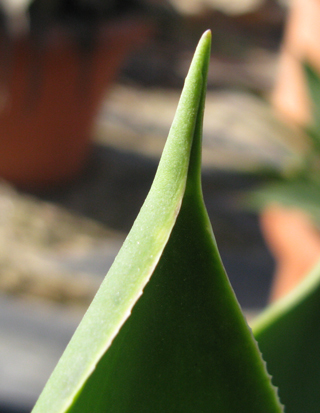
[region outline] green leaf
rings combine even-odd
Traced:
[[[319,316],[320,306],[320,265],[319,263],[306,279],[288,296],[272,305],[253,322],[253,331],[263,355],[267,362],[268,368],[273,377],[273,381],[279,388],[279,395],[286,408],[286,413],[299,413],[303,412],[318,413],[320,409],[320,360],[319,356],[320,340],[320,320]]]
[[[211,35],[207,31],[201,39],[190,68],[174,120],[153,185],[131,231],[91,305],[47,384],[34,409],[33,413],[112,413],[196,413],[216,412],[235,413],[276,413],[282,410],[257,346],[242,314],[224,270],[203,202],[200,182],[202,125]]]
[[[243,203],[246,208],[254,210],[262,210],[267,205],[275,203],[291,208],[299,208],[303,210],[308,214],[315,224],[320,225],[320,184],[307,180],[281,181],[277,183],[267,185],[258,189],[248,194]]]
[[[304,63],[303,66],[304,73],[307,85],[311,103],[312,117],[312,124],[307,128],[307,132],[314,145],[314,148],[319,154],[320,150],[320,78],[316,70],[312,69],[314,68],[307,63]]]
[[[303,65],[303,69],[308,88],[308,91],[311,99],[314,122],[319,125],[320,119],[320,78],[317,71],[309,64],[306,61]]]

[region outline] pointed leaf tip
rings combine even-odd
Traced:
[[[115,338],[128,319],[132,322],[131,311],[140,298],[162,255],[176,221],[184,195],[188,173],[190,156],[196,125],[202,123],[199,119],[199,107],[203,108],[202,98],[204,94],[205,82],[210,52],[210,36],[207,32],[200,40],[187,77],[177,110],[152,187],[129,234],[92,303],[65,351],[34,408],[33,413],[64,413],[74,411],[78,405],[76,401],[79,395],[87,396],[84,388],[97,377],[98,366],[103,365],[102,361],[112,346]]]
[[[211,45],[212,33],[210,29],[207,29],[203,34],[200,39],[199,44],[204,44],[204,47],[209,47],[210,49]]]
[[[210,57],[211,33],[208,29],[201,38],[189,71],[178,107],[152,188],[120,252],[38,401],[32,413],[60,413],[147,412],[160,413],[170,411],[180,412],[273,413],[282,411],[257,347],[253,339],[231,288],[223,267],[202,198],[200,180],[202,124],[206,87],[206,79]]]
[[[207,38],[211,40],[212,34],[211,30],[209,29],[205,31],[202,36],[203,37]]]
[[[211,44],[211,38],[212,38],[211,34],[211,30],[208,30],[204,32],[200,39],[197,47],[195,52],[195,56],[197,56],[198,52],[206,54],[206,53],[210,52]]]

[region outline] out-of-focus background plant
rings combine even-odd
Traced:
[[[305,75],[305,82],[309,88],[309,93],[312,104],[313,120],[304,128],[306,148],[300,153],[301,161],[290,173],[283,173],[273,179],[268,183],[254,191],[249,197],[249,205],[256,208],[261,214],[261,225],[270,247],[278,261],[276,279],[271,297],[275,300],[285,295],[301,281],[315,265],[319,259],[320,253],[320,237],[318,232],[319,224],[320,203],[319,168],[319,103],[320,79],[316,71],[308,65],[304,65]]]
[[[320,252],[320,243],[318,227],[319,215],[319,86],[320,52],[318,40],[320,35],[317,19],[320,15],[320,5],[318,1],[311,0],[305,3],[299,0],[293,0],[291,4],[279,61],[279,67],[271,98],[273,106],[284,121],[297,126],[304,135],[303,141],[304,147],[297,153],[300,160],[290,172],[284,171],[278,177],[278,182],[268,185],[254,194],[253,204],[260,206],[261,216],[261,226],[266,240],[276,260],[276,269],[271,297],[274,300],[286,295],[289,291],[298,285],[319,260]]]

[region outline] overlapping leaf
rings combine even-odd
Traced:
[[[276,413],[282,410],[256,344],[246,323],[223,268],[203,202],[200,183],[201,141],[207,71],[210,53],[210,33],[206,32],[199,43],[187,77],[174,121],[152,187],[131,231],[94,300],[47,384],[34,409],[34,413],[161,413],[165,412],[186,413],[242,413]]]
[[[268,308],[253,324],[253,329],[275,385],[279,386],[279,394],[286,407],[286,413],[299,413],[303,412],[316,413],[320,411],[320,359],[319,355],[320,343],[320,263],[301,284],[288,296]],[[301,208],[307,213],[319,227],[320,221],[320,183],[319,171],[320,135],[320,79],[318,74],[309,64],[304,64],[303,68],[310,95],[313,122],[307,130],[312,142],[312,151],[305,161],[305,172],[297,179],[281,183],[256,192],[253,200],[261,206],[269,202],[276,202],[285,206]],[[299,254],[300,240],[296,239],[297,254]]]
[[[279,386],[279,395],[286,408],[286,413],[299,413],[303,412],[318,413],[320,409],[320,359],[319,355],[320,343],[320,263],[302,283],[288,296],[268,308],[253,324],[253,330],[269,370],[273,377],[274,384]]]

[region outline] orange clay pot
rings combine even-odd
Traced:
[[[298,209],[291,209],[276,205],[271,205],[262,212],[260,219],[261,227],[267,244],[276,261],[276,269],[271,294],[271,300],[274,301],[284,296],[299,284],[320,259],[320,234],[312,223],[307,214]]]
[[[302,125],[308,124],[311,120],[310,113],[310,103],[307,88],[301,63],[307,61],[316,69],[320,72],[320,0],[292,0],[290,3],[290,8],[281,49],[278,74],[274,90],[271,97],[272,104],[280,114],[285,118],[292,122]]]
[[[70,179],[76,175],[82,167],[87,156],[93,123],[107,88],[113,81],[124,58],[132,48],[143,41],[149,31],[149,26],[139,20],[128,19],[111,22],[100,28],[94,49],[87,56],[80,52],[76,40],[65,30],[53,30],[44,48],[36,57],[36,63],[32,58],[34,51],[31,46],[29,38],[21,38],[14,41],[6,90],[6,99],[0,109],[0,177],[22,187],[39,187],[51,184],[56,184]],[[36,72],[36,78],[32,82],[32,77]]]

